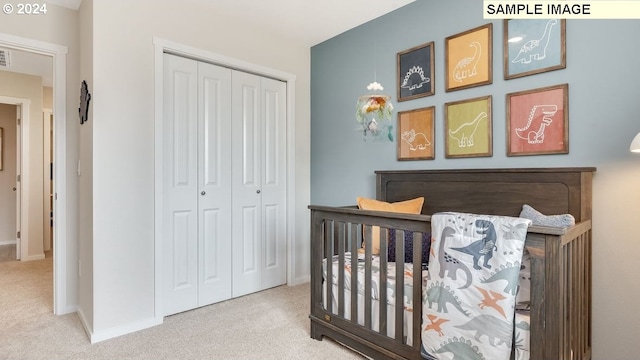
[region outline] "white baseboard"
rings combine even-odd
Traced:
[[[22,261],[29,261],[40,260],[45,259],[45,255],[44,253],[42,254],[34,255],[19,259]]]
[[[14,245],[16,244],[16,240],[2,240],[4,241],[0,241],[0,246],[5,245]]]
[[[309,282],[310,282],[310,275],[306,275],[308,276],[303,276],[293,279],[293,281],[287,285],[291,286],[294,286]]]
[[[92,344],[138,331],[162,324],[162,318],[159,322],[156,318],[151,318],[146,320],[145,320],[129,324],[129,325],[120,326],[100,331],[95,331],[90,334],[90,340]]]

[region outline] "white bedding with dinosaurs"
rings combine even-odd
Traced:
[[[459,285],[452,286],[438,276],[430,277],[427,270],[422,270],[423,316],[423,347],[427,345],[426,352],[433,353],[454,339],[459,340],[461,336],[450,335],[450,331],[463,326],[474,316],[493,321],[500,317],[513,328],[514,333],[504,333],[488,334],[475,329],[463,340],[472,348],[478,345],[472,342],[482,342],[501,351],[500,357],[509,356],[504,354],[510,351],[512,338],[517,360],[527,360],[529,352],[529,329],[530,319],[527,311],[516,311],[514,320],[514,306],[501,306],[500,302],[510,294],[515,296],[519,305],[515,308],[527,308],[529,297],[529,256],[520,249],[519,261],[508,264],[519,267],[518,289],[517,296],[510,281],[502,279],[494,282],[489,277],[498,273],[496,269],[484,268],[483,258],[474,258],[469,267],[475,265],[486,271],[485,276],[467,284],[466,275],[458,274]],[[352,266],[350,253],[346,253],[344,261],[344,305],[345,318],[351,319],[350,308],[351,292],[353,288],[351,282],[351,271],[357,271],[358,315],[358,323],[364,326],[364,291],[365,267],[364,254],[358,254],[358,265]],[[408,346],[413,343],[412,334],[413,288],[413,264],[404,264],[404,298],[402,302],[405,311],[403,335]],[[396,267],[394,262],[388,262],[387,271],[387,336],[395,337],[394,309],[397,302],[395,295]],[[371,262],[372,284],[372,328],[379,332],[379,319],[375,318],[379,314],[380,282],[380,257],[374,255]],[[332,262],[333,286],[332,295],[333,311],[338,312],[338,277],[339,259],[335,255]],[[458,296],[459,287],[472,290],[478,298],[471,300]],[[450,298],[436,292],[436,286],[450,287],[456,295]],[[441,355],[423,354],[425,358],[442,359],[449,359],[452,353],[447,351]],[[437,258],[438,242],[434,239],[430,262],[436,264]],[[493,244],[495,250],[502,251],[506,249],[503,244]],[[327,279],[326,259],[323,265],[323,276]],[[430,264],[431,271],[440,272],[436,265]],[[494,358],[489,350],[485,359]],[[481,313],[472,313],[472,308],[480,309]],[[506,265],[493,265],[499,270]],[[425,341],[425,333],[432,338]],[[452,318],[459,316],[458,323]],[[326,287],[324,291],[326,305]],[[477,230],[474,226],[472,233]],[[514,248],[506,251],[513,252]]]

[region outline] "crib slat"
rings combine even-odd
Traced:
[[[325,227],[324,232],[324,238],[325,252],[324,257],[326,260],[327,285],[326,286],[326,308],[329,313],[333,312],[333,306],[332,302],[333,294],[333,251],[332,247],[333,243],[333,221],[327,219],[324,224]]]
[[[404,284],[404,237],[405,231],[396,231],[395,235],[396,241],[395,245],[396,263],[396,268],[395,301],[395,339],[401,342],[403,338],[403,321],[404,317],[403,314]]]
[[[356,323],[358,319],[358,301],[357,297],[358,293],[358,248],[361,243],[362,239],[362,226],[359,224],[353,224],[352,222],[351,227],[351,289],[350,293],[351,299],[351,320]]]
[[[344,296],[345,288],[345,250],[344,252],[345,244],[345,236],[346,228],[345,230],[346,223],[342,222],[335,222],[335,234],[337,238],[338,272],[338,314],[340,317],[344,317],[345,311],[345,300]]]
[[[412,325],[412,329],[408,329],[413,332],[412,336],[413,340],[412,347],[419,352],[420,350],[422,327],[422,260],[422,247],[423,235],[419,234],[417,241],[416,241],[414,233],[413,256],[413,302]],[[425,240],[430,242],[430,239]]]
[[[365,236],[365,269],[364,300],[364,326],[368,329],[372,329],[372,285],[371,286],[372,278],[371,270],[372,262],[372,245],[371,236]],[[371,234],[371,225],[365,225],[365,230],[369,230],[368,234]]]
[[[380,264],[380,270],[378,271],[379,281],[378,308],[379,306],[379,330],[380,334],[387,335],[387,330],[388,320],[387,315],[388,275],[387,269],[388,269],[387,249],[388,245],[387,240],[388,229],[380,228],[380,254],[379,258]]]

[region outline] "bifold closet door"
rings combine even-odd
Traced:
[[[236,297],[286,283],[286,104],[286,86],[283,82],[237,71],[232,71],[232,95],[233,199],[233,297]]]
[[[163,188],[163,234],[164,314],[168,315],[231,298],[231,208],[231,154],[230,91],[231,73],[228,69],[166,54],[164,59]]]

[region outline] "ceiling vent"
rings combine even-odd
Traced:
[[[0,49],[0,69],[6,69],[10,68],[10,51],[5,49]]]

